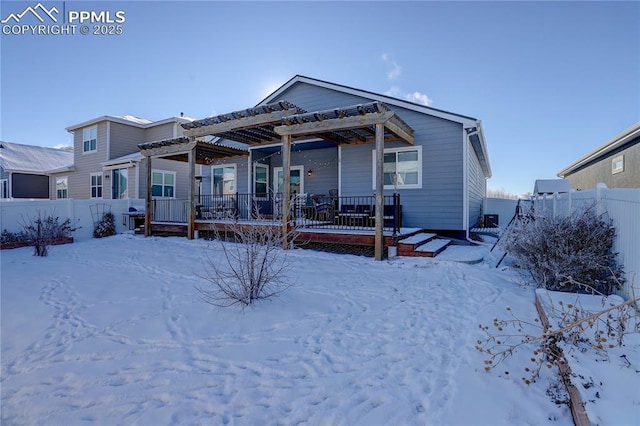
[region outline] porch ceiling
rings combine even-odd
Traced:
[[[197,164],[202,164],[207,165],[217,159],[249,155],[248,151],[219,144],[200,140],[196,140],[192,141],[184,137],[145,143],[137,145],[144,157],[161,157],[177,161],[188,162],[188,152],[195,148],[195,160]]]
[[[210,135],[251,145],[280,142],[282,135],[291,135],[294,141],[316,137],[337,145],[371,143],[375,143],[375,123],[384,123],[384,141],[403,141],[413,145],[414,137],[414,130],[383,103],[376,102],[322,111],[308,112],[286,101],[256,107],[182,124],[185,130],[184,135],[190,139]]]

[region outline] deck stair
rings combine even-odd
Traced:
[[[436,234],[424,232],[421,232],[400,240],[397,245],[397,252],[398,256],[429,257],[434,257],[445,249],[451,242],[451,240],[445,239],[439,239]]]

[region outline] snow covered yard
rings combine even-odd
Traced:
[[[491,373],[483,372],[484,355],[473,349],[477,339],[482,337],[477,323],[488,324],[508,306],[522,318],[536,318],[532,287],[521,286],[521,277],[507,267],[495,270],[495,254],[488,254],[488,246],[471,248],[485,252],[486,260],[476,266],[437,259],[403,258],[378,263],[369,258],[301,250],[290,251],[292,287],[278,298],[265,301],[244,310],[215,308],[201,301],[195,285],[202,286],[206,257],[220,252],[217,242],[176,238],[144,238],[127,234],[52,248],[48,258],[32,257],[30,247],[1,252],[1,419],[3,424],[291,424],[299,423],[352,425],[413,424],[452,425],[572,424],[568,406],[556,406],[545,393],[550,382],[555,381],[555,371],[546,369],[537,383],[525,386],[519,373],[532,354],[524,349]],[[625,407],[635,418],[639,397]]]

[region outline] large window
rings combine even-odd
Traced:
[[[59,199],[64,199],[68,198],[68,177],[64,176],[65,177],[56,177],[56,198]]]
[[[111,171],[112,177],[112,199],[124,199],[128,198],[128,169],[125,168],[121,169],[115,169]]]
[[[212,166],[212,195],[217,196],[236,194],[236,165],[222,165],[220,166]]]
[[[153,170],[152,173],[152,196],[156,197],[160,197],[175,198],[175,172],[169,172]]]
[[[93,126],[88,128],[83,129],[83,153],[92,152],[97,151],[97,126]]]
[[[102,182],[103,177],[102,173],[90,174],[90,198],[102,198],[102,189],[103,191]]]
[[[392,189],[396,188],[401,189],[422,188],[422,164],[421,147],[412,147],[409,148],[386,149],[384,152],[384,161],[383,168],[385,189]],[[373,154],[373,187],[375,190],[376,174],[376,169],[375,164],[376,154],[374,149]]]
[[[268,193],[268,166],[261,164],[255,164],[254,169],[254,195],[258,197],[266,197]]]

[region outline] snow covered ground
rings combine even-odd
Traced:
[[[289,278],[296,284],[279,297],[243,310],[217,308],[202,302],[194,286],[203,286],[207,255],[215,258],[220,252],[218,242],[177,238],[146,238],[128,234],[53,247],[48,258],[33,257],[29,248],[1,252],[1,424],[217,424],[458,425],[573,424],[568,407],[554,404],[546,393],[556,371],[545,369],[539,381],[527,387],[519,374],[532,354],[525,348],[490,373],[484,372],[484,356],[473,348],[481,336],[478,323],[489,324],[509,306],[519,317],[536,319],[533,288],[523,285],[521,277],[508,267],[493,268],[500,253],[488,253],[489,245],[458,250],[467,259],[481,252],[486,260],[475,265],[428,258],[400,258],[376,263],[372,258],[298,250],[288,252],[293,265]],[[639,424],[640,396],[628,395],[616,405],[606,405],[617,385],[602,377],[601,399],[594,400],[600,424]],[[630,385],[638,385],[638,344],[627,355],[634,367],[630,368],[613,359],[608,367],[628,375]],[[602,364],[583,354],[579,360],[590,373]]]

